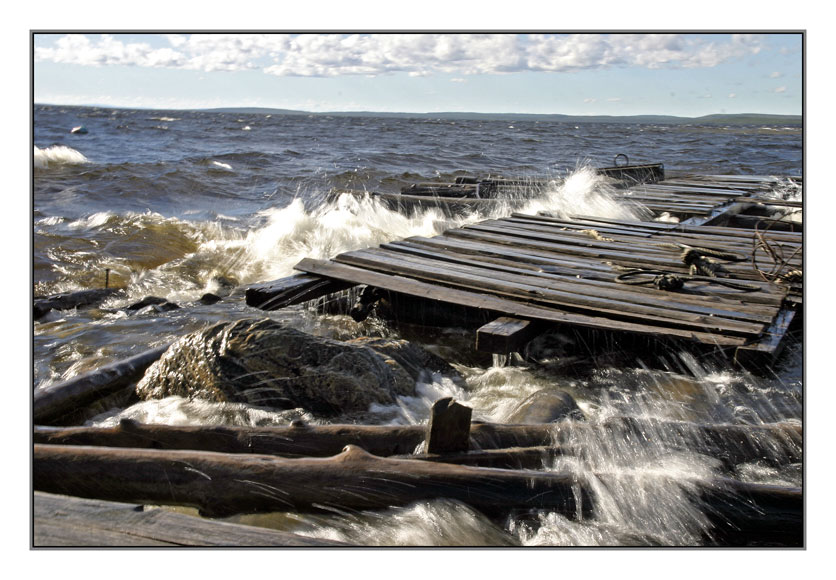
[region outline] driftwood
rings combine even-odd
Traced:
[[[138,380],[149,366],[163,355],[168,345],[146,351],[128,359],[116,362],[72,379],[35,391],[33,402],[33,417],[35,423],[44,425],[71,424],[79,418],[85,418],[83,411],[85,407],[129,387]]]
[[[238,546],[283,546],[290,547],[313,546],[347,546],[340,542],[310,538],[291,533],[252,526],[211,520],[158,508],[145,508],[141,505],[86,499],[35,492],[33,496],[33,547],[137,547],[142,546],[175,547],[190,546],[213,547]]]
[[[52,310],[64,310],[96,305],[113,296],[124,294],[124,290],[116,288],[103,288],[101,289],[92,289],[53,295],[48,297],[38,298],[34,300],[33,309],[33,315],[35,320],[39,319]]]
[[[376,510],[439,498],[460,501],[497,518],[514,510],[546,509],[556,511],[570,518],[589,518],[594,512],[595,498],[574,475],[562,473],[482,468],[412,460],[375,457],[352,445],[332,458],[283,459],[270,456],[201,452],[34,445],[33,482],[37,491],[116,501],[193,506],[205,515],[219,517],[240,513],[282,511],[303,512],[361,510]],[[801,546],[803,539],[803,505],[801,489],[756,485],[721,479],[701,484],[693,500],[704,506],[712,526],[705,540],[719,545],[744,545],[772,543]]]
[[[302,512],[340,510],[373,510],[438,498],[457,500],[489,513],[515,508],[548,508],[573,516],[589,512],[591,505],[586,494],[577,494],[574,478],[562,474],[482,468],[412,460],[376,457],[353,445],[334,457],[289,459],[260,455],[224,454],[211,452],[127,449],[42,445],[37,443],[34,447],[33,480],[35,490],[115,501],[191,506],[210,516],[219,517],[242,513],[281,511]]]
[[[34,443],[170,449],[186,449],[232,453],[249,453],[296,457],[327,457],[337,454],[347,445],[355,445],[374,455],[385,456],[412,454],[426,439],[427,427],[419,425],[405,426],[329,425],[316,426],[297,424],[287,427],[177,426],[143,424],[124,419],[117,427],[34,427]],[[629,438],[637,442],[659,442],[671,449],[691,449],[719,459],[729,465],[758,460],[779,465],[801,461],[802,428],[798,425],[781,423],[761,426],[711,425],[621,417],[612,417],[599,424],[571,421],[542,425],[515,425],[472,423],[470,430],[470,450],[504,449],[518,447],[550,447],[571,454],[578,439],[590,436],[614,436],[623,440]]]

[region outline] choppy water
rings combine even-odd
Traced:
[[[205,292],[215,292],[224,280],[242,285],[286,276],[303,257],[323,257],[412,235],[435,235],[449,227],[491,216],[474,214],[452,220],[433,210],[407,218],[369,200],[346,195],[326,201],[332,188],[397,191],[404,185],[467,174],[546,177],[555,183],[527,208],[637,218],[612,201],[605,186],[583,167],[611,165],[615,153],[628,153],[632,162],[665,162],[666,170],[729,174],[801,175],[801,135],[800,128],[639,125],[567,125],[558,123],[258,115],[36,106],[34,115],[33,284],[35,296],[103,286],[106,268],[112,285],[126,287],[128,296],[92,310],[53,312],[33,325],[33,376],[36,389],[142,351],[219,320],[265,315],[311,333],[343,339],[366,335],[400,336],[425,344],[455,365],[467,379],[466,389],[441,378],[418,385],[415,396],[370,409],[370,419],[380,423],[426,422],[432,401],[450,395],[474,408],[474,419],[503,423],[519,401],[540,389],[558,387],[573,395],[594,426],[614,415],[748,425],[802,421],[802,344],[792,344],[773,376],[756,376],[677,352],[648,354],[658,360],[602,365],[580,372],[572,365],[570,337],[551,336],[536,364],[486,359],[472,351],[471,336],[455,329],[394,329],[375,319],[358,324],[346,316],[323,316],[304,306],[268,313],[253,310],[236,297],[210,305],[194,303]],[[689,499],[692,486],[722,472],[715,458],[661,438],[650,446],[611,437],[603,429],[574,443],[579,451],[543,468],[574,473],[602,497],[591,520],[575,521],[544,511],[533,521],[497,523],[454,501],[426,502],[381,513],[337,516],[268,515],[249,518],[254,523],[366,545],[693,545],[706,525],[701,507]],[[282,425],[297,417],[318,420],[301,410],[278,412],[238,405],[219,405],[173,398],[110,411],[93,422],[108,425],[127,415],[149,423],[188,424]],[[744,481],[801,485],[801,464],[750,463],[736,467],[733,476]],[[130,315],[119,309],[151,294],[188,307],[166,312],[146,310]],[[78,124],[88,127],[86,136],[68,133]]]

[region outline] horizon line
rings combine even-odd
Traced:
[[[430,111],[422,112],[400,111],[352,110],[338,111],[310,111],[302,109],[290,109],[278,107],[262,106],[181,107],[144,107],[117,105],[91,104],[72,104],[40,102],[32,102],[33,107],[42,106],[115,109],[161,111],[232,112],[240,112],[245,115],[247,110],[315,115],[417,115],[421,116],[434,115],[473,115],[496,116],[566,117],[604,117],[619,118],[642,117],[664,117],[684,119],[695,119],[718,116],[740,116],[785,117],[803,119],[803,114],[750,112],[732,113],[718,112],[692,116],[663,113],[640,113],[617,115],[603,113],[581,114],[557,113],[523,113],[506,111],[502,112],[456,111]]]

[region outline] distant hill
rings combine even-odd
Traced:
[[[664,115],[644,115],[622,116],[595,115],[587,116],[555,114],[487,113],[459,112],[410,113],[400,112],[374,112],[370,111],[328,112],[316,113],[296,110],[263,108],[215,108],[202,110],[209,112],[243,114],[302,115],[358,117],[476,120],[531,121],[543,121],[573,123],[594,123],[671,124],[747,125],[802,125],[802,117],[798,115],[777,115],[752,113],[734,114],[715,114],[698,117],[684,117]]]

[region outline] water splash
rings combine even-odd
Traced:
[[[89,160],[80,152],[69,147],[61,145],[54,145],[41,150],[36,146],[34,146],[33,159],[33,167],[36,169],[48,169],[51,165],[55,166],[66,165],[76,165],[89,163]]]
[[[368,512],[335,516],[292,516],[298,521],[297,526],[289,531],[308,537],[339,541],[355,545],[372,546],[450,546],[454,547],[479,546],[510,546],[519,545],[515,538],[493,523],[480,513],[461,503],[448,500],[437,500],[428,502],[419,502],[403,508],[396,508],[374,513]]]

